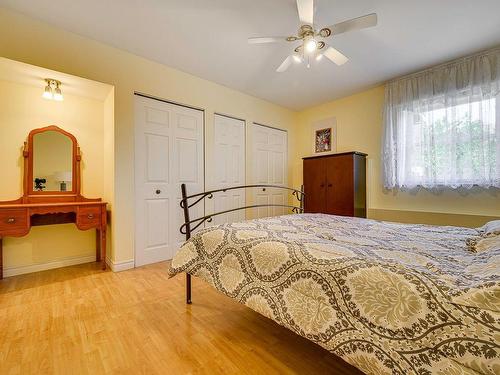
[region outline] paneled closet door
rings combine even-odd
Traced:
[[[288,132],[253,123],[252,128],[251,140],[252,144],[252,184],[267,184],[287,186],[287,133]],[[254,204],[288,204],[288,194],[285,190],[269,188],[262,188],[258,189],[254,189],[253,196]],[[263,207],[255,210],[254,217],[263,217],[283,215],[288,212],[286,209],[278,207]]]
[[[214,117],[214,163],[212,166],[213,176],[209,176],[210,186],[210,190],[245,185],[245,121],[217,114]],[[244,207],[246,202],[244,189],[239,189],[214,194],[213,203],[207,200],[207,212],[219,212],[234,208]],[[213,224],[220,224],[228,222],[233,222],[245,220],[245,210],[241,210],[214,217]]]
[[[180,184],[186,183],[188,194],[203,191],[204,183],[203,156],[203,111],[201,111],[137,95],[135,99],[135,188],[136,204],[135,221],[136,225],[135,240],[135,266],[171,259],[184,240],[184,236],[178,231],[184,220],[182,210],[179,205],[181,197]],[[203,205],[191,210],[192,217],[204,215]]]

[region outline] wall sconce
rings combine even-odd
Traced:
[[[48,78],[46,78],[45,81],[47,85],[45,87],[42,97],[46,99],[59,101],[63,101],[63,96],[60,88],[61,84],[61,82],[57,80]]]

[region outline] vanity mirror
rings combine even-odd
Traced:
[[[24,146],[23,156],[25,161],[23,202],[45,201],[55,201],[59,202],[88,200],[80,196],[80,163],[81,159],[80,150],[76,138],[70,133],[56,126],[52,125],[46,127],[32,130],[29,134]]]
[[[32,135],[32,153],[33,157],[30,159],[32,164],[32,174],[31,178],[32,184],[31,189],[31,193],[55,192],[64,193],[74,193],[72,181],[73,181],[73,162],[75,150],[75,141],[73,137],[60,129],[55,129],[36,132]]]
[[[32,130],[29,134],[23,150],[24,168],[23,196],[17,200],[0,202],[0,280],[3,276],[2,267],[2,238],[7,236],[20,237],[28,234],[32,226],[68,223],[75,223],[79,230],[96,229],[96,260],[102,262],[102,268],[105,269],[106,230],[107,221],[106,204],[100,198],[89,199],[82,196],[80,192],[81,181],[80,166],[81,157],[76,138],[71,134],[56,126],[49,126]]]

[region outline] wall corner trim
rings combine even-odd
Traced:
[[[106,264],[110,267],[113,272],[117,272],[124,271],[126,270],[135,268],[135,263],[134,259],[119,262],[115,262],[110,259],[111,258],[106,258]]]

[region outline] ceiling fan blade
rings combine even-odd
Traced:
[[[314,5],[313,0],[297,0],[297,5],[299,18],[301,23],[304,24],[308,24],[313,25],[314,11]]]
[[[352,19],[339,23],[333,25],[328,27],[333,35],[344,33],[350,31],[358,30],[375,26],[377,25],[377,13],[373,13],[367,15]]]
[[[276,72],[281,73],[285,71],[289,68],[292,63],[292,57],[291,55],[287,57],[276,70]]]
[[[326,50],[323,54],[329,59],[336,64],[340,66],[341,65],[345,64],[349,59],[339,51],[334,48],[330,46]]]
[[[248,43],[251,44],[274,43],[279,42],[285,42],[287,41],[287,37],[283,36],[279,36],[277,37],[258,37],[248,38]]]

